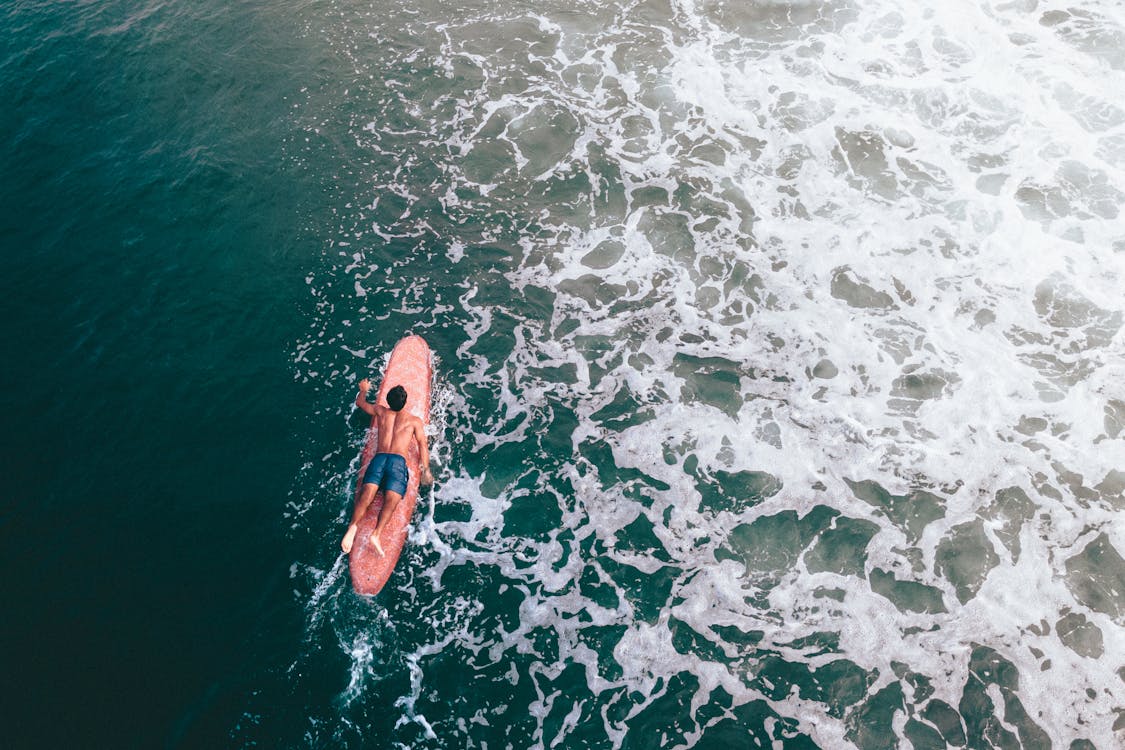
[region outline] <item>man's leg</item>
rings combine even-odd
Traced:
[[[356,502],[351,523],[341,543],[341,547],[344,553],[350,553],[359,524],[378,491],[379,485],[372,483],[366,483],[362,485],[360,494]]]
[[[402,496],[398,493],[387,490],[384,494],[384,502],[377,522],[376,527],[370,537],[371,542],[382,556],[383,550],[379,537],[382,527],[391,516]]]

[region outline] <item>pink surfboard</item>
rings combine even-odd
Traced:
[[[420,453],[417,445],[412,442],[406,460],[409,473],[407,490],[379,537],[385,553],[381,556],[369,540],[384,502],[384,493],[380,490],[360,521],[350,557],[350,572],[354,590],[359,594],[376,595],[387,582],[399,558],[407,537],[408,527],[417,501],[420,476]],[[402,385],[407,392],[406,411],[421,419],[425,425],[429,424],[432,370],[430,349],[422,337],[413,335],[402,339],[396,344],[385,370],[375,403],[387,407],[386,393],[396,385]],[[373,417],[362,454],[356,493],[357,498],[365,471],[375,453],[377,444],[377,426]]]

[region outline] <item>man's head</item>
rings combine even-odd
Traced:
[[[394,411],[399,411],[405,406],[407,399],[407,395],[405,389],[400,385],[391,388],[387,395],[387,402],[390,408]]]

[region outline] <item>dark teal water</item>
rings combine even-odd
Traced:
[[[239,713],[244,674],[259,673],[299,626],[286,595],[289,555],[279,511],[289,492],[303,441],[323,431],[311,417],[310,389],[294,384],[288,351],[307,307],[302,272],[319,247],[310,224],[330,201],[330,183],[310,171],[294,169],[284,150],[291,126],[286,98],[295,72],[306,76],[322,62],[301,45],[293,17],[246,4],[19,3],[1,10],[0,213],[4,440],[3,556],[5,733],[12,746],[156,747],[166,744],[222,745]]]
[[[1125,737],[1125,608],[1123,323],[1125,144],[1116,93],[1125,83],[1125,21],[1113,4],[967,3],[595,3],[108,2],[10,2],[0,9],[0,391],[4,422],[0,503],[0,658],[4,747],[40,747],[1113,748]],[[437,355],[433,441],[438,484],[420,500],[407,549],[389,587],[373,600],[352,594],[340,550],[365,423],[351,409],[356,381],[377,374],[396,339],[410,331],[424,335]]]

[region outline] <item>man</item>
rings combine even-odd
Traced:
[[[380,555],[384,553],[378,536],[406,491],[408,479],[408,472],[405,456],[412,440],[417,442],[420,452],[420,464],[422,468],[421,484],[431,484],[434,480],[429,468],[428,446],[422,420],[402,410],[407,400],[406,390],[400,385],[390,389],[386,397],[389,408],[367,402],[367,394],[371,386],[369,379],[364,379],[359,384],[356,406],[366,413],[375,417],[378,434],[377,451],[367,468],[351,522],[341,544],[344,553],[350,553],[359,523],[381,486],[384,491],[384,501],[377,523],[370,540]]]

